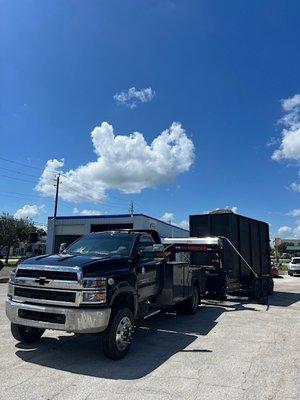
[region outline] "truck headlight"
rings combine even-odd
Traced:
[[[107,290],[106,289],[106,278],[98,277],[96,278],[84,278],[83,281],[83,287],[86,288],[99,288]]]
[[[106,291],[84,291],[82,294],[82,302],[85,303],[105,303],[106,301]]]
[[[9,276],[9,282],[13,282],[15,277],[17,268],[15,268],[11,270]]]

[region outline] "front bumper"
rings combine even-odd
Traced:
[[[300,275],[300,268],[291,268],[289,269],[290,273],[291,273],[295,274]]]
[[[58,307],[42,305],[36,305],[16,302],[8,299],[6,301],[6,314],[8,318],[12,323],[44,329],[49,329],[80,333],[95,333],[104,331],[108,325],[111,312],[111,308],[105,307],[97,309],[72,308]],[[50,316],[52,321],[50,323]]]

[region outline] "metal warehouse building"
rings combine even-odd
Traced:
[[[161,237],[189,237],[189,231],[143,214],[121,214],[119,215],[79,216],[66,216],[56,217],[56,219],[48,218],[48,227],[46,249],[47,254],[59,252],[59,247],[61,243],[65,243],[68,245],[81,236],[93,232],[99,232],[107,230],[122,229],[152,229],[158,231]]]

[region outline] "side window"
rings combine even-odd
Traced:
[[[154,243],[154,242],[151,236],[149,235],[143,235],[141,236],[140,237],[139,244],[139,248],[143,248],[148,246],[152,246]]]
[[[138,251],[140,250],[144,250],[146,248],[150,246],[153,246],[154,242],[151,236],[149,235],[141,235],[139,239],[138,247]]]

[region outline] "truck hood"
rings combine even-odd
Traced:
[[[63,269],[65,267],[77,267],[81,268],[84,276],[96,276],[100,274],[110,274],[122,270],[128,270],[130,266],[130,259],[126,257],[115,256],[111,257],[99,257],[79,255],[48,255],[44,256],[33,257],[25,260],[20,264],[18,268],[26,268],[30,269],[31,266],[43,268],[45,266],[51,266]]]

